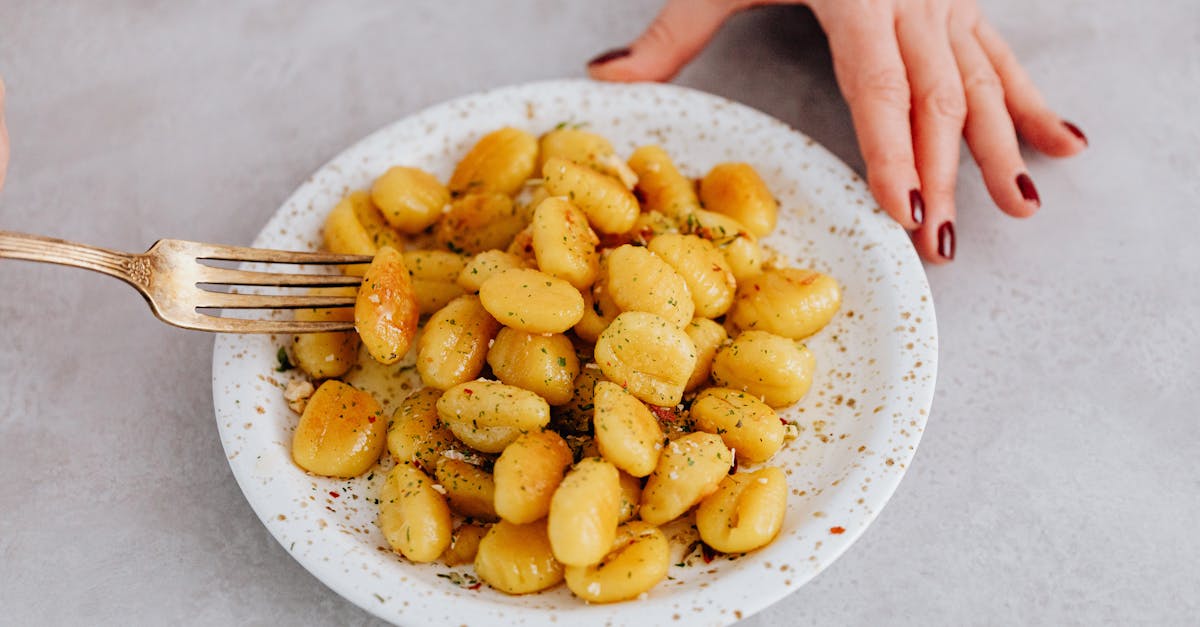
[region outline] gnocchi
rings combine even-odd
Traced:
[[[486,453],[500,453],[522,433],[540,429],[549,422],[549,407],[545,400],[528,390],[491,381],[478,380],[457,385],[447,390],[437,402],[436,407],[440,418],[459,439],[476,450]]]
[[[628,165],[617,156],[610,142],[602,135],[564,126],[544,134],[539,140],[540,154],[539,172],[548,158],[559,157],[589,167],[614,177],[622,182],[626,187],[631,188],[636,184],[637,178]]]
[[[537,162],[538,147],[536,138],[527,132],[510,127],[506,127],[488,134],[481,138],[458,164],[450,178],[448,187],[451,192],[457,194],[472,192],[495,192],[508,195],[515,193],[532,175]]]
[[[693,300],[686,281],[674,268],[647,248],[630,245],[623,245],[610,252],[606,264],[605,286],[617,307],[623,312],[638,311],[656,314],[680,328],[692,320],[695,309]]]
[[[566,197],[581,209],[595,229],[602,233],[624,233],[632,227],[640,211],[637,200],[631,192],[617,180],[604,174],[558,157],[554,157],[546,161],[542,169],[545,187],[552,195]]]
[[[693,233],[704,239],[709,240],[721,250],[737,282],[745,281],[762,271],[764,254],[755,237],[751,232],[733,218],[715,212],[704,210],[698,210],[688,215],[683,230],[687,233]]]
[[[702,540],[716,550],[729,553],[742,553],[754,550],[766,545],[779,534],[786,511],[787,483],[783,471],[775,467],[766,467],[754,472],[736,474],[725,477],[716,491],[701,502],[696,512],[696,525]]]
[[[293,435],[292,455],[295,462],[302,468],[315,474],[334,477],[352,477],[363,473],[379,459],[386,442],[386,426],[379,403],[370,394],[335,379],[330,379],[323,383],[309,399]]]
[[[410,274],[414,292],[420,314],[425,315],[434,313],[456,298],[464,294],[464,290],[457,284],[457,278],[466,264],[466,257],[450,252],[435,250],[414,250],[404,252],[403,257]]]
[[[520,268],[526,268],[524,259],[516,255],[499,250],[489,250],[478,254],[470,259],[457,276],[456,282],[459,287],[469,293],[477,293],[484,282],[493,276],[507,269]]]
[[[701,208],[691,181],[680,173],[666,151],[656,145],[647,145],[637,149],[630,158],[629,165],[638,177],[637,189],[644,199],[645,206],[648,211],[655,211],[677,219],[692,213]]]
[[[529,390],[539,395],[551,405],[563,405],[570,401],[574,393],[574,381],[580,371],[580,364],[570,340],[563,334],[535,334],[506,327],[500,330],[487,354],[487,361],[496,377],[504,383]]]
[[[786,429],[773,408],[746,392],[724,388],[708,388],[699,394],[692,404],[691,413],[698,430],[719,435],[726,445],[736,452],[737,456],[753,463],[768,461],[782,446]]]
[[[488,250],[506,247],[526,225],[512,199],[503,193],[471,193],[456,199],[448,211],[437,224],[434,234],[439,244],[453,252],[473,255]]]
[[[596,382],[594,393],[594,422],[595,440],[602,456],[618,468],[635,477],[644,477],[650,474],[657,465],[664,435],[656,419],[645,405],[615,384],[608,381]]]
[[[579,290],[585,290],[594,282],[599,270],[599,255],[596,249],[599,239],[588,223],[585,215],[567,200],[559,197],[550,197],[540,203],[534,213],[532,223],[532,241],[537,265],[543,272],[566,281]]]
[[[722,163],[713,167],[700,182],[699,197],[706,209],[729,216],[745,226],[750,232],[759,237],[764,237],[773,231],[777,222],[778,203],[769,191],[765,183],[753,167],[745,163]]]
[[[382,246],[389,246],[402,250],[404,242],[387,224],[372,203],[369,194],[359,191],[350,194],[335,206],[326,219],[323,229],[324,246],[328,251],[340,254],[375,255]],[[361,276],[365,270],[362,265],[348,265],[341,268],[344,273]]]
[[[607,554],[597,564],[585,566],[567,565],[564,574],[567,586],[575,595],[591,603],[607,603],[633,599],[652,588],[666,577],[670,563],[669,543],[666,536],[656,526],[640,521],[634,521],[621,525]]]
[[[416,334],[419,317],[419,309],[408,269],[402,255],[392,247],[383,247],[368,268],[359,287],[354,308],[355,326],[363,344],[374,359],[384,365],[396,363],[407,353]]]
[[[360,343],[359,337],[355,332],[303,333],[294,337],[292,353],[297,366],[314,379],[323,379],[342,376],[355,364]],[[353,309],[344,307],[328,309],[302,309],[295,312],[295,319],[307,321],[353,321],[354,317]],[[345,288],[313,288],[309,293],[342,296],[355,296],[357,289],[350,287]]]
[[[733,454],[716,435],[700,432],[694,432],[674,439],[665,447],[657,465],[643,489],[640,506],[640,516],[642,520],[660,526],[677,518],[705,497],[714,492],[733,464]]]
[[[417,344],[417,368],[424,385],[443,390],[478,377],[484,365],[489,345],[500,329],[499,323],[484,309],[477,296],[470,295],[459,297],[438,311],[429,319]]]
[[[441,216],[445,207],[450,201],[449,191],[433,175],[417,168],[396,166],[388,170],[374,182],[371,191],[371,199],[391,226],[402,232],[410,234],[418,233],[436,222]]]
[[[588,458],[581,461],[567,473],[553,495],[547,520],[548,534],[555,558],[564,565],[585,566],[599,563],[610,550],[616,534],[621,504],[620,472],[611,463],[597,458]]]
[[[461,515],[481,521],[493,521],[497,519],[494,503],[495,484],[491,474],[471,464],[461,460],[443,457],[436,464],[435,477],[444,490],[446,498],[451,509]]]
[[[683,329],[696,348],[696,360],[694,368],[685,385],[685,391],[691,391],[696,389],[709,380],[713,360],[718,350],[729,337],[724,327],[711,319],[696,318]]]
[[[342,269],[363,274],[353,310],[297,310],[299,320],[354,320],[356,331],[295,337],[291,352],[304,374],[323,383],[315,392],[307,379],[292,380],[285,395],[302,415],[292,438],[292,458],[301,469],[334,478],[368,473],[386,450],[394,462],[377,497],[379,525],[389,546],[409,561],[472,564],[480,580],[507,594],[529,594],[566,582],[567,589],[586,602],[607,603],[637,598],[667,576],[672,543],[661,529],[694,509],[699,539],[717,551],[739,553],[761,548],[780,534],[786,512],[787,476],[777,467],[738,470],[737,462],[768,463],[785,445],[789,429],[776,410],[801,400],[811,387],[816,358],[800,341],[821,331],[841,308],[842,291],[834,277],[769,261],[758,239],[775,230],[780,205],[751,165],[733,162],[715,165],[698,183],[684,175],[661,146],[641,146],[624,162],[604,136],[562,124],[539,137],[508,127],[484,135],[464,156],[445,185],[426,171],[406,165],[389,168],[365,191],[350,191],[329,213],[323,227],[323,247],[335,253],[374,255],[373,264]],[[384,423],[381,402],[338,378],[368,385],[374,376],[396,377],[407,390],[410,369],[421,381]]]
[[[547,531],[547,523],[545,519],[526,524],[517,524],[502,520],[491,527],[479,544],[474,563],[475,570],[480,579],[500,591],[515,595],[527,594],[553,587],[563,580],[563,565],[555,559]]]
[[[450,544],[452,531],[451,514],[445,499],[435,490],[433,481],[419,469],[409,463],[399,463],[390,471],[379,495],[379,526],[386,540],[392,548],[414,562],[432,562],[442,555]]]
[[[583,298],[578,290],[565,281],[533,269],[508,269],[490,278],[480,288],[479,296],[485,309],[505,326],[533,333],[562,333],[574,326],[583,316]]]
[[[363,192],[354,192],[337,204],[326,218],[323,228],[324,249],[339,254],[373,255],[378,251],[378,246],[366,228],[360,221],[355,206],[371,202],[369,196]],[[346,270],[352,271],[358,266],[347,266]],[[361,275],[361,269],[356,273]]]
[[[725,258],[714,244],[695,235],[665,234],[652,238],[647,249],[673,268],[685,283],[694,305],[694,315],[701,318],[715,318],[724,315],[734,302],[735,280],[732,270]]]
[[[772,407],[780,407],[792,404],[803,398],[811,386],[816,359],[807,348],[787,338],[761,331],[746,331],[737,336],[731,344],[721,349],[713,359],[712,377],[718,385],[748,392],[753,396],[761,397],[766,404]]]
[[[453,533],[450,545],[442,555],[442,561],[448,566],[454,566],[473,563],[478,551],[479,544],[488,531],[487,527],[472,523],[466,523],[457,528]]]
[[[605,376],[610,380],[628,390],[630,394],[645,402],[662,406],[674,406],[682,400],[685,386],[695,367],[696,357],[695,346],[685,332],[671,322],[654,314],[634,311],[620,314],[601,334],[595,346],[595,358]]]
[[[387,448],[395,462],[412,462],[425,469],[433,470],[443,451],[451,450],[457,441],[449,430],[439,419],[436,404],[441,395],[441,391],[430,386],[411,393],[398,407],[388,425],[387,434]]]
[[[829,276],[816,271],[791,268],[768,269],[743,283],[737,290],[736,304],[729,317],[734,324],[743,329],[757,329],[796,340],[807,338],[826,326],[840,308],[841,292],[838,283]]]
[[[503,519],[513,523],[524,524],[543,518],[549,513],[551,499],[572,461],[572,453],[563,438],[553,431],[537,431],[521,435],[504,449],[494,466],[495,498],[494,506],[497,514]]]

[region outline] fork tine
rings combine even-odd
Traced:
[[[351,296],[315,295],[266,295],[211,292],[201,290],[191,304],[196,308],[219,309],[317,309],[350,307],[354,306],[356,298]]]
[[[209,244],[194,242],[184,242],[191,248],[198,259],[225,261],[321,265],[340,264],[359,264],[370,263],[374,257],[363,255],[343,255],[327,253],[272,250]]]
[[[283,320],[238,319],[198,314],[196,318],[183,322],[171,322],[175,325],[195,330],[229,333],[276,334],[293,334],[327,332],[342,332],[354,330],[354,323],[350,321],[307,321]]]
[[[361,282],[361,277],[345,275],[276,273],[256,272],[206,266],[202,266],[199,277],[199,283],[213,285],[275,286],[280,287],[320,286],[335,287],[358,286]]]

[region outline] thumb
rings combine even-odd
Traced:
[[[628,47],[615,49],[599,55],[588,63],[587,70],[592,77],[601,80],[626,82],[637,81],[667,81],[673,77],[705,47],[725,20],[748,3],[738,0],[668,0],[665,6],[639,38]]]

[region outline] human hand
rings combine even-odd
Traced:
[[[4,117],[5,97],[6,92],[4,83],[2,78],[0,78],[0,191],[4,186],[9,155],[8,136]]]
[[[668,0],[656,19],[630,47],[607,52],[590,61],[587,69],[594,78],[613,81],[668,80],[702,50],[724,21],[738,10],[766,4],[804,4],[811,8],[829,38],[837,81],[849,104],[872,193],[887,213],[911,232],[915,247],[926,260],[940,264],[953,259],[956,250],[954,192],[959,154],[959,137],[964,136],[995,205],[1014,217],[1030,217],[1040,206],[1040,199],[1019,152],[1017,133],[1036,149],[1055,158],[1076,154],[1088,145],[1083,132],[1051,111],[1003,39],[985,20],[973,0]]]

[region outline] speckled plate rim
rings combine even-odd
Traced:
[[[296,468],[263,463],[288,449],[278,433],[253,456],[243,453],[249,440],[241,430],[252,400],[247,373],[279,386],[270,373],[274,353],[243,368],[230,366],[230,359],[250,353],[248,336],[218,336],[214,344],[213,366],[214,406],[223,445],[236,480],[264,525],[302,566],[337,593],[383,620],[413,625],[437,618],[443,622],[545,624],[569,622],[579,625],[664,624],[685,620],[702,624],[727,624],[755,613],[803,585],[839,557],[864,532],[896,489],[916,450],[932,402],[937,370],[937,331],[932,299],[924,271],[903,230],[880,211],[860,177],[832,154],[802,134],[761,112],[716,96],[676,86],[653,84],[605,84],[582,80],[564,80],[503,87],[435,105],[381,129],[342,152],[301,185],[268,222],[252,245],[273,248],[290,243],[281,236],[302,209],[327,211],[336,199],[336,182],[373,153],[395,149],[394,141],[453,120],[466,120],[471,109],[490,104],[502,109],[524,103],[524,115],[532,123],[542,102],[586,102],[589,97],[616,100],[636,108],[632,117],[668,120],[710,115],[714,135],[721,134],[721,120],[738,120],[747,135],[732,144],[768,137],[782,144],[778,158],[801,156],[803,175],[786,165],[777,170],[804,179],[805,189],[788,188],[781,194],[786,213],[798,206],[819,218],[807,222],[829,228],[830,238],[818,237],[798,246],[808,253],[821,250],[827,239],[844,238],[853,243],[836,256],[796,257],[836,276],[847,251],[869,258],[882,269],[865,282],[894,282],[871,311],[857,311],[858,321],[846,324],[846,309],[824,334],[864,325],[884,337],[899,333],[911,341],[873,367],[891,375],[879,405],[870,408],[839,396],[801,401],[816,405],[799,410],[832,417],[835,427],[822,434],[818,419],[808,425],[801,450],[810,488],[798,492],[789,476],[792,493],[803,496],[803,509],[791,497],[784,531],[772,545],[723,567],[715,583],[653,592],[646,600],[606,606],[538,604],[521,608],[523,596],[515,601],[446,590],[429,591],[430,583],[411,577],[386,599],[350,569],[348,553],[340,556],[296,549],[296,539],[314,531],[279,513],[290,509],[285,495],[272,488],[272,473],[293,472],[311,480]],[[261,397],[268,419],[278,418],[281,404]],[[837,433],[836,425],[873,425],[875,429]],[[845,346],[814,339],[825,350],[846,352]],[[475,136],[455,138],[459,154]],[[643,141],[672,142],[669,131]],[[853,373],[833,370],[824,375],[849,378]],[[344,180],[340,191],[364,186]],[[738,159],[738,151],[727,151],[726,159]],[[282,416],[294,426],[294,415]],[[306,246],[315,247],[315,234]]]

